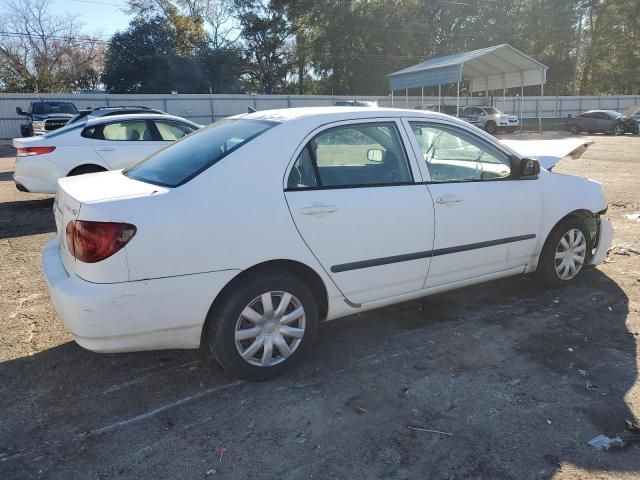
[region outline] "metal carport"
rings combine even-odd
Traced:
[[[504,44],[478,50],[432,58],[388,75],[392,99],[394,91],[403,90],[407,96],[410,88],[433,86],[438,86],[438,105],[441,106],[441,86],[447,84],[457,84],[457,115],[460,109],[460,85],[463,80],[469,80],[469,93],[485,91],[487,97],[490,90],[502,89],[503,97],[506,96],[506,89],[520,87],[522,99],[524,86],[541,85],[541,96],[543,96],[548,67],[508,44]],[[539,124],[541,129],[541,115],[539,111]]]

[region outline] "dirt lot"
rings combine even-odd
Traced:
[[[13,153],[6,147],[0,155],[0,479],[208,478],[349,479],[391,478],[500,479],[560,478],[565,479],[640,478],[640,445],[620,451],[598,452],[586,443],[600,433],[614,434],[624,429],[624,420],[640,415],[640,389],[637,381],[640,326],[640,255],[615,249],[607,263],[589,271],[579,283],[561,291],[544,291],[532,278],[515,278],[436,296],[324,325],[307,361],[288,377],[262,385],[235,382],[214,366],[205,364],[195,351],[174,351],[113,355],[97,355],[75,346],[52,308],[40,271],[41,249],[54,230],[50,196],[18,193],[12,183]],[[595,136],[595,143],[582,159],[563,162],[557,170],[591,177],[604,183],[616,232],[615,245],[640,250],[640,223],[624,217],[640,210],[640,137]],[[442,432],[411,430],[409,426]]]

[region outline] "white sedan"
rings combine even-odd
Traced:
[[[233,376],[260,381],[282,374],[298,361],[311,344],[320,322],[435,293],[504,277],[535,272],[548,286],[562,286],[577,279],[588,265],[601,262],[614,234],[610,222],[602,218],[607,206],[600,183],[584,178],[555,174],[464,121],[436,113],[406,110],[346,108],[293,109],[257,112],[220,121],[185,138],[129,169],[60,179],[54,209],[58,233],[44,248],[44,271],[55,307],[79,345],[99,353],[175,348],[206,348]],[[545,160],[549,169],[554,161],[545,147]]]
[[[63,177],[125,168],[141,160],[174,141],[200,128],[200,126],[183,118],[159,114],[126,114],[92,118],[88,117],[41,136],[14,139],[13,144],[17,153],[14,176],[16,187],[23,192],[55,193],[58,179]]]

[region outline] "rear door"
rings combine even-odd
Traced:
[[[145,158],[166,145],[154,133],[154,127],[151,120],[139,119],[107,121],[84,129],[83,135],[92,138],[92,146],[98,155],[108,164],[109,168],[113,170],[125,168]]]
[[[395,119],[342,122],[316,130],[303,143],[287,176],[285,195],[293,220],[307,245],[347,298],[354,303],[365,303],[422,289],[429,264],[429,253],[433,245],[434,223],[433,206],[426,187],[420,183],[421,177],[414,160],[406,153],[405,144],[407,137]]]

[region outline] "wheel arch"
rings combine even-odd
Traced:
[[[101,171],[107,171],[108,167],[99,163],[93,162],[89,162],[91,163],[83,163],[79,165],[76,166],[69,171],[66,176],[70,176],[74,175],[76,171],[90,167],[91,168],[96,168],[100,170]]]
[[[312,268],[305,264],[298,261],[287,259],[277,259],[260,263],[244,270],[230,280],[218,294],[212,303],[207,314],[207,318],[227,299],[237,286],[241,284],[248,276],[258,274],[262,272],[285,272],[297,277],[306,283],[311,289],[319,307],[319,316],[321,321],[327,317],[329,305],[328,292],[325,284],[320,275]],[[201,339],[201,346],[206,333],[207,323],[205,319]]]
[[[590,235],[594,235],[596,238],[591,238],[592,243],[592,247],[597,244],[597,236],[599,224],[596,220],[599,214],[586,209],[576,209],[566,214],[553,223],[551,225],[544,234],[544,242],[541,243],[540,250],[536,257],[536,268],[542,253],[549,240],[551,234],[556,228],[559,225],[567,219],[577,218],[585,222],[588,226]]]

